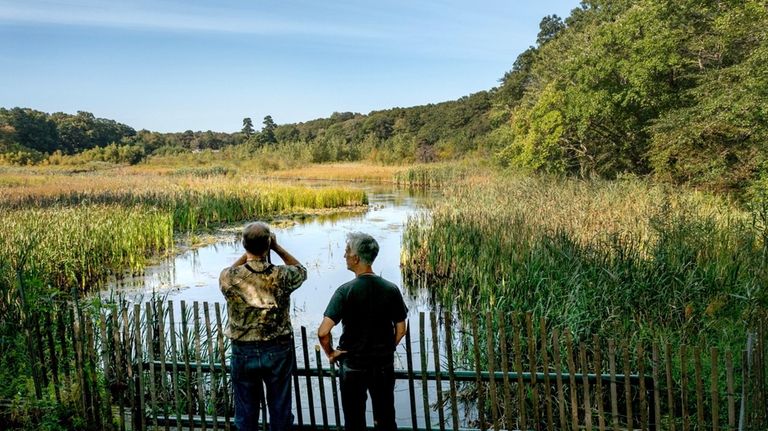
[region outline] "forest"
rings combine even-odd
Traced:
[[[565,18],[552,15],[542,18],[536,43],[518,56],[496,87],[451,101],[420,106],[380,110],[367,113],[335,112],[331,116],[293,124],[276,124],[271,116],[265,117],[261,129],[256,131],[250,118],[244,118],[242,130],[230,134],[208,131],[165,133],[140,130],[86,112],[49,114],[27,108],[0,108],[0,161],[12,164],[81,164],[93,161],[134,164],[156,157],[203,151],[229,150],[232,157],[246,157],[255,150],[274,152],[302,162],[367,161],[389,164],[483,158],[510,169],[591,178],[615,178],[625,175],[647,176],[655,180],[744,197],[768,182],[767,156],[768,100],[768,4],[763,0],[585,0]]]

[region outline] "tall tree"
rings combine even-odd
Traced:
[[[277,142],[274,132],[277,126],[270,115],[264,117],[263,123],[263,127],[259,137],[261,143],[266,144],[273,144]]]
[[[246,117],[245,119],[244,117],[242,124],[243,126],[241,132],[247,137],[245,138],[250,138],[253,134],[255,130],[253,126],[253,123],[251,118],[250,117]]]
[[[540,46],[555,38],[566,27],[562,19],[558,15],[554,14],[545,16],[541,21],[539,25],[540,30],[537,36],[537,44]]]

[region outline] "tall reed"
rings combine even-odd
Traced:
[[[446,199],[438,203],[431,213],[409,219],[403,239],[402,262],[405,280],[409,285],[426,284],[440,303],[471,316],[481,310],[530,311],[574,332],[579,338],[597,334],[616,337],[669,339],[684,342],[707,338],[717,343],[744,339],[744,322],[757,307],[766,307],[768,274],[766,244],[752,217],[719,200],[703,194],[676,192],[634,180],[615,182],[587,182],[513,177],[464,183],[449,190]]]

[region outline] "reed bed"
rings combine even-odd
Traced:
[[[397,174],[403,167],[376,165],[365,163],[330,163],[328,164],[314,164],[307,167],[283,169],[265,173],[269,178],[286,179],[319,180],[339,181],[366,182],[373,182],[390,183]]]
[[[613,182],[556,180],[541,178],[511,177],[468,181],[447,190],[445,199],[437,204],[431,213],[417,216],[408,221],[403,241],[402,258],[404,278],[409,286],[426,286],[441,305],[471,316],[482,310],[531,311],[534,316],[546,318],[556,326],[569,329],[579,339],[588,339],[593,334],[637,340],[692,342],[706,339],[716,344],[742,342],[745,337],[744,322],[751,319],[751,312],[767,304],[766,292],[768,251],[761,231],[750,214],[734,209],[728,203],[700,193],[674,191],[635,180]]]
[[[95,284],[112,274],[119,274],[123,271],[138,272],[143,269],[149,256],[169,250],[173,243],[173,220],[170,213],[148,207],[126,207],[96,204],[64,208],[32,208],[16,210],[0,209],[0,259],[9,263],[11,268],[23,272],[25,280],[40,282],[66,291],[73,286],[83,291],[91,290]]]
[[[151,175],[110,176],[106,173],[95,175],[29,174],[29,181],[17,187],[0,187],[0,267],[24,272],[39,284],[67,290],[75,287],[81,291],[91,290],[109,274],[121,275],[122,271],[140,272],[150,256],[172,249],[174,232],[191,232],[228,223],[269,217],[280,214],[362,205],[368,203],[364,191],[339,188],[310,188],[255,181],[248,178],[213,177],[190,175],[184,177]],[[13,280],[14,276],[6,275],[4,280]]]
[[[421,164],[408,167],[395,173],[393,180],[396,184],[411,187],[440,187],[449,185],[455,182],[475,177],[487,177],[491,168],[483,166],[476,162],[445,162],[443,163]]]

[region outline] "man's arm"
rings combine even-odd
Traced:
[[[341,350],[335,350],[331,344],[331,329],[337,324],[330,318],[325,315],[318,330],[318,339],[323,350],[328,358],[330,363],[335,363],[339,356],[340,356],[348,352]]]
[[[395,348],[400,343],[401,339],[405,336],[406,332],[406,323],[405,321],[395,322]]]
[[[236,260],[231,266],[232,267],[236,267],[244,265],[247,261],[247,255],[245,252],[241,257]]]
[[[281,246],[277,243],[275,234],[273,232],[271,235],[271,242],[270,247],[283,261],[287,265],[298,265],[301,263],[297,259]]]

